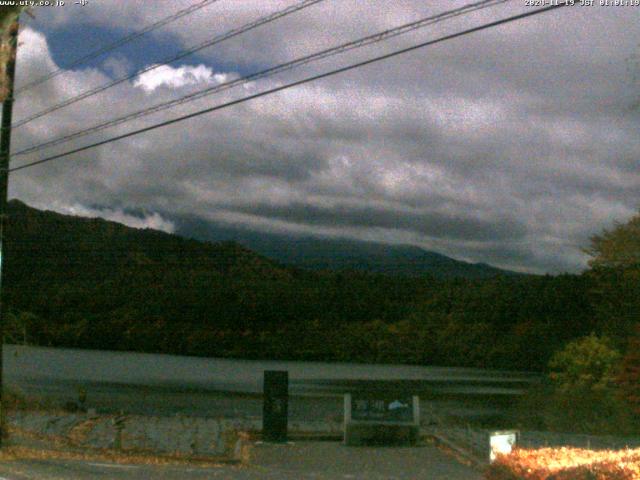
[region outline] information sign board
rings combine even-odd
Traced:
[[[396,422],[413,422],[414,418],[413,403],[413,398],[409,396],[361,397],[363,396],[352,396],[351,403],[351,421]]]

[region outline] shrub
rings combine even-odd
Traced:
[[[486,480],[632,480],[640,478],[640,449],[615,451],[595,451],[572,448],[544,448],[542,449],[517,449],[508,455],[501,455],[486,469],[485,476]]]

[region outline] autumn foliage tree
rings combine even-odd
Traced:
[[[591,293],[592,303],[597,317],[600,333],[609,336],[623,353],[621,359],[617,362],[613,372],[617,399],[622,401],[627,411],[631,410],[632,414],[631,418],[637,418],[640,413],[640,211],[626,223],[616,223],[613,228],[591,238],[591,246],[586,250],[592,257],[589,263],[591,268],[587,275],[592,278],[594,286]]]
[[[589,263],[591,269],[588,274],[593,280],[592,301],[602,332],[617,340],[620,347],[624,346],[636,327],[640,322],[640,211],[626,223],[616,223],[613,228],[591,238],[591,246],[585,250],[592,257]]]
[[[590,267],[594,269],[611,268],[627,268],[640,266],[640,211],[626,223],[616,223],[613,229],[603,231],[603,233],[592,237],[590,247],[586,250],[592,257],[589,263]]]

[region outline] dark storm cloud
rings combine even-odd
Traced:
[[[295,223],[325,226],[348,226],[393,229],[411,231],[437,238],[446,238],[454,240],[473,240],[477,241],[488,240],[518,239],[524,237],[526,230],[524,226],[510,219],[486,221],[475,218],[467,218],[430,212],[423,213],[409,212],[401,212],[396,209],[367,206],[346,206],[342,205],[327,207],[314,206],[306,204],[295,203],[290,205],[280,206],[260,205],[235,209],[235,211]]]
[[[211,221],[242,223],[250,226],[418,245],[463,259],[536,272],[578,271],[587,264],[580,248],[597,230],[630,216],[640,204],[639,69],[630,59],[640,53],[640,8],[575,7],[511,24],[287,91],[30,170],[12,177],[12,194],[36,204],[64,209],[100,204],[113,219],[137,208],[169,218],[187,214]],[[147,90],[134,83],[123,84],[106,97],[94,97],[31,124],[15,135],[16,149],[95,123],[94,119],[119,115],[201,88],[217,74],[236,75],[260,65],[266,66],[463,4],[457,0],[449,2],[345,0],[326,2],[202,54],[196,62],[185,61],[186,74],[176,66],[145,78]],[[120,133],[375,55],[527,9],[522,2],[513,2],[378,45],[208,99],[115,129],[107,134]],[[289,4],[286,0],[226,2],[190,18],[188,30],[179,23],[168,32],[188,46]],[[42,20],[51,28],[73,28],[72,21],[129,31],[187,5],[188,1],[158,2],[155,9],[138,9],[131,1],[101,1],[83,18],[66,18],[61,10]],[[72,71],[17,102],[17,118],[103,82],[113,71],[115,59],[104,68]],[[19,82],[54,68],[44,37],[25,29],[19,67]],[[153,217],[154,224],[170,230],[171,222]],[[105,139],[106,132],[85,141]]]

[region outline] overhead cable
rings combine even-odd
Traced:
[[[152,31],[167,25],[183,17],[191,14],[211,4],[218,2],[220,0],[203,0],[177,12],[161,19],[139,30],[119,39],[114,42],[101,47],[68,63],[63,67],[59,68],[16,89],[16,95],[43,83],[67,71],[92,60],[135,40]]]
[[[483,0],[450,10],[355,40],[308,55],[250,74],[229,81],[223,82],[169,101],[163,102],[94,126],[87,128],[18,151],[12,156],[19,156],[35,152],[79,138],[112,127],[183,104],[194,101],[219,92],[294,69],[298,67],[355,49],[381,42],[424,27],[475,11],[508,2],[513,0]]]
[[[135,73],[126,75],[122,77],[115,79],[105,84],[86,91],[18,121],[13,124],[12,128],[16,129],[28,123],[58,110],[105,91],[119,84],[137,77],[144,73],[148,72],[186,57],[204,49],[212,46],[288,15],[323,1],[325,0],[302,0],[301,2],[266,16],[217,36],[163,60],[159,63],[152,64]]]
[[[574,4],[563,2],[512,16],[454,33],[398,50],[363,61],[276,87],[248,96],[211,107],[143,128],[135,130],[78,148],[15,167],[7,171],[14,172],[56,160],[107,144],[154,130],[206,114],[217,111],[252,100],[315,81],[349,71],[426,47],[485,30],[568,6]]]

